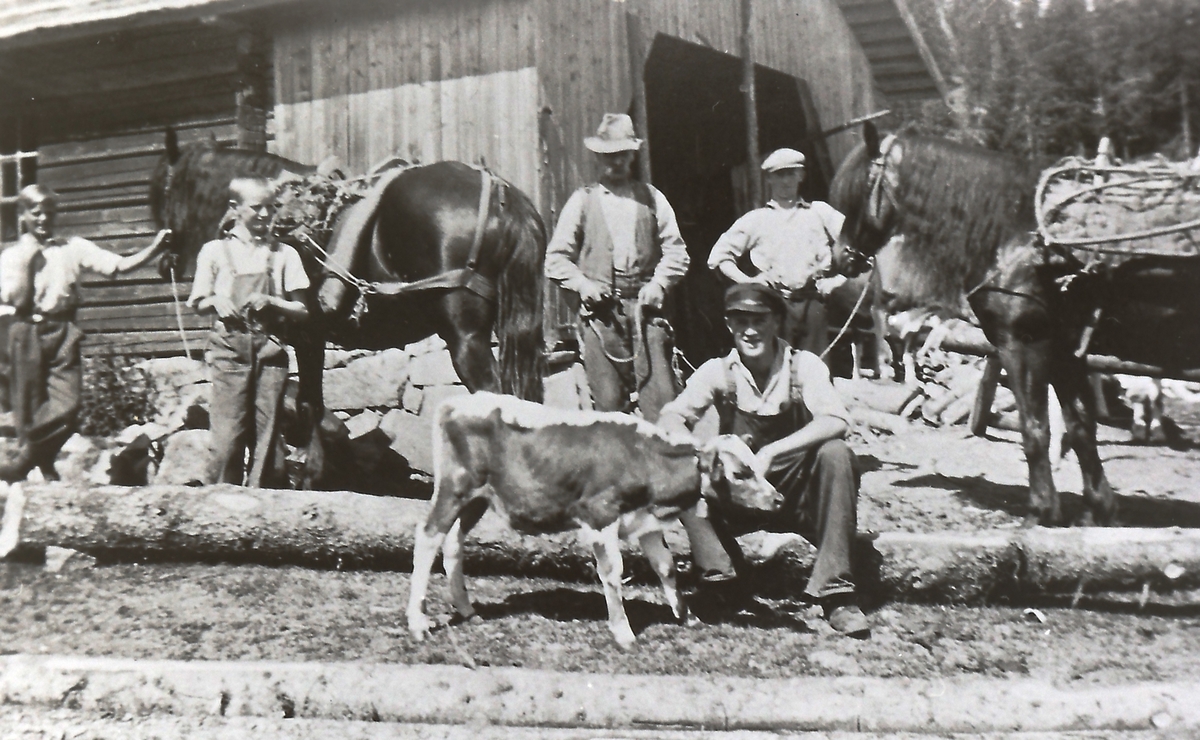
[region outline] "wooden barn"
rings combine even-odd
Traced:
[[[822,136],[824,131],[902,98],[937,97],[944,86],[903,0],[350,0],[336,3],[295,0],[0,0],[0,163],[3,172],[0,224],[4,241],[16,238],[14,195],[26,182],[45,181],[63,194],[60,233],[82,235],[122,252],[144,244],[154,232],[147,205],[147,178],[162,149],[164,126],[176,126],[184,140],[208,136],[313,163],[335,155],[352,174],[394,155],[424,162],[451,159],[483,163],[533,196],[550,226],[571,191],[594,176],[592,159],[581,144],[606,111],[631,112],[648,140],[640,170],[672,200],[696,265],[681,295],[680,342],[696,355],[707,352],[713,288],[702,266],[713,241],[756,197],[750,154],[793,145],[810,157],[810,196],[821,197],[833,168],[854,143],[854,131]],[[206,324],[185,308],[178,318],[169,285],[147,270],[124,281],[88,283],[79,320],[89,333],[87,351],[159,355],[183,352],[179,321],[194,351]],[[566,304],[551,290],[546,320],[552,336],[568,336]]]

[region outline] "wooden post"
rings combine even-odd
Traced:
[[[648,184],[652,182],[648,120],[644,79],[645,64],[648,55],[639,17],[634,12],[626,12],[627,37],[632,89],[632,116],[637,131],[645,140],[645,144],[638,153],[638,174],[641,181]]]
[[[1196,153],[1193,144],[1192,134],[1191,136],[1189,89],[1188,80],[1185,75],[1181,75],[1180,80],[1180,92],[1181,120],[1182,134],[1186,158],[1192,158]]]
[[[268,67],[264,40],[260,35],[250,30],[240,32],[237,39],[238,73],[236,96],[237,148],[266,152],[266,110],[268,105],[266,72]]]
[[[744,97],[747,134],[746,138],[747,154],[747,178],[749,186],[750,209],[762,206],[762,183],[759,171],[759,150],[757,106],[757,99],[755,81],[755,65],[752,40],[752,10],[753,0],[741,0],[741,18],[742,22],[741,49],[743,73],[742,90]]]

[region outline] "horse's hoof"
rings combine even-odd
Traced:
[[[614,637],[618,647],[623,651],[630,651],[636,647],[636,638],[632,631],[614,631]]]

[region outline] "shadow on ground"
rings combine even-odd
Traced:
[[[951,491],[958,500],[976,507],[1005,512],[1017,518],[1024,517],[1028,509],[1028,487],[1023,485],[1002,484],[988,481],[979,476],[968,477],[928,474],[892,483],[898,488],[933,488]],[[1200,504],[1193,502],[1117,494],[1119,526],[1156,528],[1167,527],[1200,528]],[[1084,508],[1082,496],[1076,493],[1060,492],[1065,521],[1072,521]]]
[[[607,618],[607,607],[603,594],[566,588],[556,588],[510,595],[501,603],[476,603],[477,611],[485,620],[523,614],[536,614],[548,619],[561,622],[599,620]],[[807,630],[806,624],[796,611],[800,606],[792,604],[779,605],[756,599],[743,599],[736,603],[708,600],[701,602],[692,597],[688,601],[694,612],[706,623],[721,623],[766,629],[784,627],[794,630]],[[669,607],[626,595],[624,602],[626,613],[635,633],[640,633],[651,625],[675,623],[675,618]]]

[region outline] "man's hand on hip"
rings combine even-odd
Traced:
[[[665,298],[665,292],[661,286],[657,283],[652,281],[643,286],[639,292],[638,301],[640,305],[652,308],[658,310],[662,309]]]

